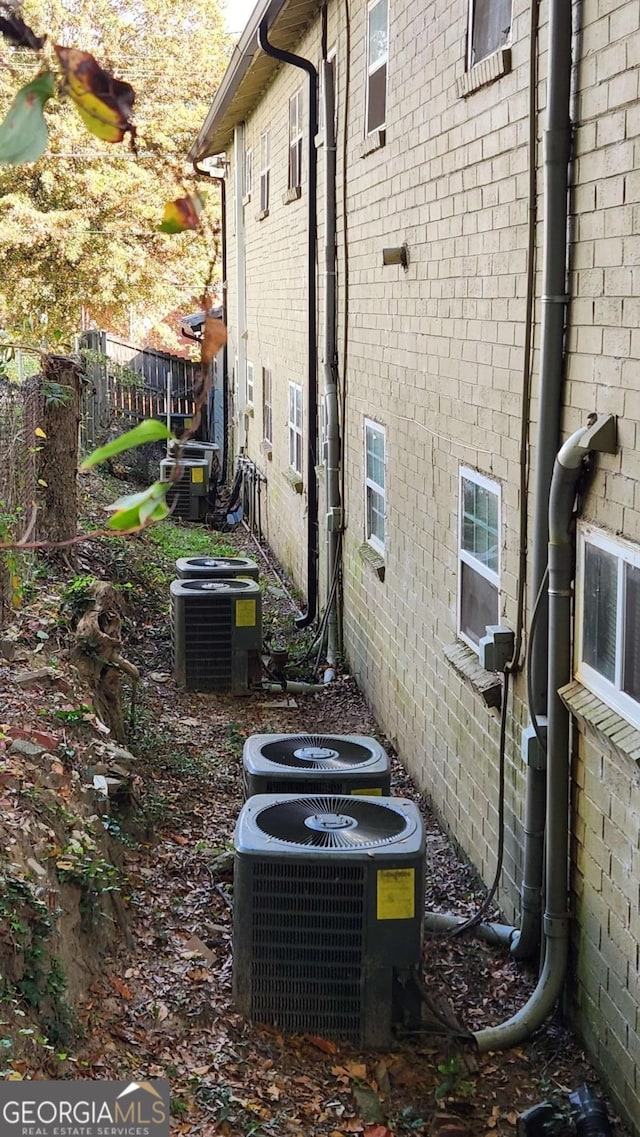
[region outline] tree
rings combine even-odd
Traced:
[[[89,135],[71,102],[51,99],[45,109],[51,143],[42,158],[26,166],[0,167],[0,320],[8,336],[29,343],[69,341],[80,327],[83,310],[101,327],[127,335],[132,314],[156,324],[167,313],[201,293],[215,250],[200,232],[168,235],[158,231],[165,203],[194,185],[184,158],[225,67],[230,46],[217,0],[46,0],[26,0],[20,13],[34,32],[50,35],[44,53],[55,43],[91,51],[101,65],[134,87],[136,94],[133,116],[137,127],[137,155],[125,141],[114,146]],[[0,45],[0,119],[6,113],[18,89],[36,75],[42,62],[31,50]]]

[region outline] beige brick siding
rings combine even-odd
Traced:
[[[338,349],[341,380],[347,388],[343,446],[345,477],[344,626],[346,658],[382,727],[452,833],[488,883],[493,875],[497,850],[498,716],[444,654],[457,640],[459,470],[469,466],[501,486],[501,621],[515,628],[520,546],[519,511],[533,506],[520,500],[520,445],[525,337],[528,216],[529,1],[513,0],[511,71],[462,99],[456,85],[465,73],[467,0],[391,2],[386,144],[361,158],[364,137],[366,4],[349,4],[351,55],[346,59],[345,5],[329,3],[327,43],[338,51]],[[571,198],[570,305],[563,428],[566,435],[585,423],[589,412],[618,415],[618,453],[598,457],[595,477],[583,505],[587,520],[640,543],[640,112],[639,108],[640,8],[636,0],[583,0],[581,14]],[[634,763],[603,735],[574,722],[571,853],[573,934],[568,986],[570,1013],[629,1120],[640,1134],[639,826],[640,778]],[[246,123],[246,141],[254,150],[253,199],[245,209],[247,261],[247,357],[255,367],[255,405],[246,436],[240,421],[237,440],[268,476],[264,517],[269,542],[302,588],[306,579],[306,448],[302,496],[287,482],[287,380],[306,383],[306,233],[308,174],[305,143],[302,198],[283,206],[287,175],[288,99],[302,82],[307,122],[306,80],[295,68],[282,68]],[[499,900],[506,917],[518,921],[525,769],[520,752],[522,726],[528,721],[523,675],[516,678],[506,746],[505,857]],[[386,431],[386,536],[384,581],[360,555],[365,536],[364,418],[379,422]],[[531,470],[536,463],[543,196],[539,172],[532,401],[529,433]],[[258,222],[260,132],[271,129],[271,201],[270,217]],[[540,5],[537,159],[541,163],[547,57],[547,4]],[[261,367],[273,370],[273,453],[270,461],[262,448]],[[319,23],[304,34],[296,50],[318,63],[321,51]],[[382,266],[382,249],[407,242],[410,266]],[[229,311],[234,312],[235,251],[229,243]],[[230,360],[242,329],[231,327]],[[320,533],[323,529],[324,489],[319,487]],[[319,188],[323,183],[323,150],[319,147]]]
[[[633,540],[640,540],[637,445],[640,414],[637,318],[640,314],[638,261],[640,254],[640,180],[636,174],[640,152],[640,119],[638,113],[638,58],[640,51],[640,11],[636,4],[611,2],[584,5],[574,193],[575,243],[572,253],[572,300],[569,338],[567,427],[578,426],[586,409],[618,415],[618,454],[599,458],[597,476],[585,503],[585,519]],[[572,852],[574,903],[575,1019],[591,1052],[598,1058],[627,1115],[640,1127],[638,943],[640,778],[635,763],[592,729],[588,735],[578,722],[574,773],[575,819]]]

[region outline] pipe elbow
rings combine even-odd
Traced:
[[[480,1053],[508,1049],[528,1039],[534,1031],[544,1023],[551,1013],[562,990],[565,975],[568,952],[568,938],[564,936],[548,939],[544,967],[536,987],[526,1004],[514,1015],[503,1023],[473,1033],[473,1037]]]

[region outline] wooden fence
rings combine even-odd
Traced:
[[[86,359],[87,383],[83,400],[81,431],[81,448],[84,452],[104,443],[110,432],[129,428],[146,418],[157,417],[166,419],[168,409],[171,416],[191,416],[194,412],[194,392],[201,383],[201,366],[187,359],[165,352],[135,347],[118,338],[99,331],[88,331],[81,336],[79,346]],[[205,407],[199,433],[206,440],[209,436],[208,415]]]

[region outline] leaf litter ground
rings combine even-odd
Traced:
[[[342,673],[321,692],[287,698],[261,691],[242,698],[177,690],[171,676],[168,587],[176,555],[232,552],[252,556],[260,562],[268,630],[278,638],[289,633],[296,611],[281,569],[244,533],[210,534],[199,527],[165,523],[156,534],[143,533],[129,540],[93,540],[81,549],[79,571],[120,582],[129,598],[125,650],[143,674],[130,747],[136,758],[135,801],[115,825],[123,838],[118,854],[125,876],[121,897],[127,927],[79,1004],[80,1031],[71,1059],[48,1066],[22,1061],[21,1076],[168,1078],[172,1096],[172,1133],[193,1137],[237,1137],[254,1134],[282,1137],[402,1137],[406,1134],[446,1137],[515,1134],[517,1114],[541,1100],[551,1100],[566,1114],[567,1092],[586,1080],[599,1092],[597,1080],[577,1042],[557,1016],[527,1044],[505,1053],[477,1056],[456,1041],[425,1032],[402,1035],[390,1053],[367,1053],[319,1038],[285,1036],[275,1029],[245,1022],[234,1009],[231,995],[232,843],[235,820],[242,803],[242,745],[250,734],[319,732],[376,735],[393,755],[392,792],[418,800],[425,820],[428,851],[426,908],[470,916],[484,893],[472,870],[458,855],[384,739],[352,677]],[[470,1030],[502,1021],[525,1003],[536,977],[500,950],[468,936],[454,939],[426,937],[424,952],[425,982]],[[64,583],[54,575],[17,620],[21,641],[46,658],[48,644],[37,640],[38,629],[53,626],[56,599]],[[32,691],[12,685],[13,667],[0,662],[8,688],[8,720],[33,721]],[[54,716],[55,704],[38,688],[40,730],[61,724]],[[69,722],[66,733],[79,751],[94,730],[87,714],[75,729]],[[615,1133],[625,1137],[626,1131],[618,1121]]]

